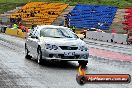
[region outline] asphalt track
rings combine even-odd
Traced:
[[[58,61],[53,62],[49,61],[48,61],[42,65],[38,65],[35,60],[28,60],[24,58],[24,44],[25,40],[23,39],[5,35],[6,34],[0,34],[0,88],[132,88],[132,83],[126,84],[86,84],[83,86],[78,85],[75,79],[76,79],[76,75],[78,71],[78,63],[74,62],[69,62],[61,63]],[[91,47],[89,51],[90,53],[89,64],[88,64],[86,72],[89,74],[128,74],[132,75],[132,62],[130,62],[132,57],[129,52],[127,53],[131,47],[127,50],[126,49],[126,53],[120,52],[115,52],[119,50],[111,48],[111,50],[106,49],[102,49],[101,50],[102,46],[98,46],[98,48],[93,44],[89,45],[91,44],[89,42],[88,46]],[[117,54],[122,56],[122,55],[129,60],[123,61],[119,60],[118,56],[117,58]],[[104,56],[103,57],[102,53],[104,54],[105,51],[109,54]],[[110,56],[115,53],[115,56]],[[123,46],[126,47],[128,46]]]

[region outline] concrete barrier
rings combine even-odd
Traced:
[[[107,42],[111,42],[123,44],[127,44],[127,34],[115,34],[102,32],[90,31],[89,30],[86,34],[86,38],[95,40]]]
[[[91,32],[92,36],[92,39],[96,40],[96,36],[97,36],[95,32]]]
[[[127,39],[128,35],[126,34],[114,34],[113,42],[123,44],[127,44]]]
[[[91,31],[88,31],[86,34],[86,38],[91,39],[95,39],[96,37],[96,36],[95,32]]]
[[[95,32],[96,38],[98,41],[102,41],[102,33],[100,32]]]
[[[86,38],[91,39],[91,35],[90,31],[87,31],[86,34]]]
[[[102,34],[102,41],[108,42],[112,42],[113,36],[111,33],[107,33],[101,32]]]

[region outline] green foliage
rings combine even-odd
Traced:
[[[15,8],[15,7],[24,5],[25,4],[30,1],[35,1],[39,2],[37,1],[46,2],[60,2],[67,3],[71,5],[82,4],[88,4],[99,5],[103,5],[116,6],[120,8],[124,8],[130,6],[132,6],[132,0],[0,0],[0,13],[2,13]]]

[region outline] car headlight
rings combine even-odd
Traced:
[[[58,48],[56,45],[46,44],[45,43],[46,49],[53,50],[57,50]]]
[[[88,51],[88,48],[85,46],[80,46],[79,50],[84,51]]]
[[[52,46],[49,44],[45,44],[46,48],[47,49],[52,50]]]
[[[55,51],[56,50],[59,48],[55,45],[52,45],[52,47]]]

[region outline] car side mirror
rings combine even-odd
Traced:
[[[35,38],[38,39],[38,37],[34,35],[31,35],[31,38]]]

